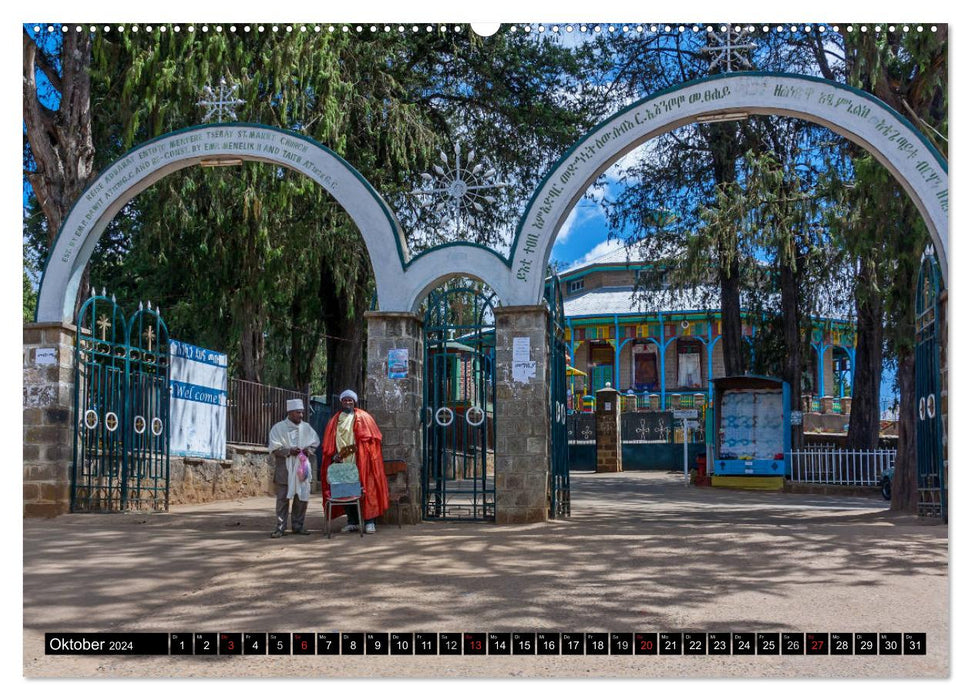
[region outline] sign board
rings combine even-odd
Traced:
[[[393,349],[388,351],[388,379],[402,379],[407,378],[408,374],[409,349],[405,348]]]
[[[52,365],[57,364],[57,352],[56,348],[50,347],[48,348],[37,348],[35,356],[35,365]]]
[[[694,420],[698,419],[699,415],[697,409],[686,409],[684,410],[677,410],[673,411],[673,418],[677,420]]]
[[[227,394],[227,358],[225,354],[192,345],[175,340],[170,340],[170,454],[174,456],[187,456],[211,459],[226,459]]]
[[[790,414],[790,424],[794,426],[801,425],[803,424],[803,412],[793,410]]]

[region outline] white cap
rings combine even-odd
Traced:
[[[348,389],[342,392],[340,396],[340,400],[342,401],[346,398],[351,398],[356,405],[358,402],[358,398],[357,394],[353,391]]]
[[[288,399],[286,403],[286,409],[288,413],[294,411],[304,411],[304,404],[303,400],[298,398],[299,399]]]

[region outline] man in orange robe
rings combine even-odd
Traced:
[[[358,398],[355,392],[346,389],[341,395],[341,412],[332,417],[326,427],[321,445],[322,453],[321,481],[324,503],[330,494],[330,486],[326,480],[327,468],[334,462],[353,463],[357,465],[364,493],[363,504],[364,531],[370,535],[376,531],[374,520],[386,511],[389,505],[388,486],[383,466],[382,435],[373,417],[365,411],[356,407]],[[345,532],[356,531],[360,525],[357,521],[357,511],[347,508],[348,524],[341,530]],[[335,506],[331,514],[336,517],[342,514],[343,508]]]

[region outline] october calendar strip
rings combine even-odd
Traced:
[[[350,656],[423,655],[506,656],[554,655],[619,656],[705,656],[926,655],[926,633],[898,632],[641,632],[520,632],[466,633],[414,632],[401,633],[299,632],[204,633],[196,632],[155,633],[72,633],[45,633],[45,655],[153,655],[188,656],[346,655]]]

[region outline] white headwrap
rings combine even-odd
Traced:
[[[357,394],[353,391],[348,389],[342,392],[340,396],[340,400],[342,401],[346,398],[351,398],[356,405],[358,402],[358,398]]]
[[[304,411],[304,404],[302,399],[296,398],[298,399],[288,399],[286,403],[286,409],[288,413],[294,411]]]

